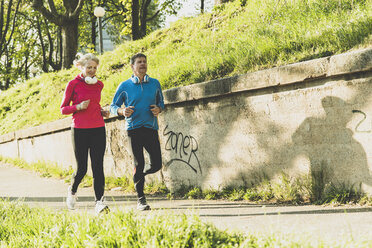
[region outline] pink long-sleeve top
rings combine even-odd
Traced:
[[[79,75],[67,84],[64,94],[60,109],[63,115],[67,115],[72,114],[72,127],[77,128],[93,128],[102,127],[105,125],[101,111],[100,101],[101,97],[101,92],[104,86],[101,80],[94,84],[87,84],[84,80],[81,75]],[[88,108],[84,110],[77,111],[77,105],[83,101],[87,100],[90,99],[90,102]]]

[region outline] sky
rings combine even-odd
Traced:
[[[182,6],[177,15],[178,16],[168,16],[166,19],[165,23],[165,27],[169,26],[171,22],[173,22],[177,20],[181,17],[185,17],[194,16],[200,13],[200,0],[184,0]],[[214,0],[205,0],[205,12],[209,12],[212,8],[214,3]]]

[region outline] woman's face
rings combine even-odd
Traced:
[[[96,74],[97,69],[98,65],[95,61],[91,60],[89,60],[86,64],[86,65],[82,67],[82,72],[84,77],[94,77]]]

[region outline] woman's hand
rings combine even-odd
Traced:
[[[88,100],[86,100],[78,104],[76,107],[78,111],[84,110],[88,108],[90,102],[89,98]]]
[[[101,114],[102,116],[107,118],[108,117],[110,116],[110,112],[101,108]]]

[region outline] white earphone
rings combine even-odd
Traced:
[[[97,83],[97,79],[98,78],[94,77],[93,78],[88,76],[86,77],[85,78],[85,82],[88,84],[93,84]]]

